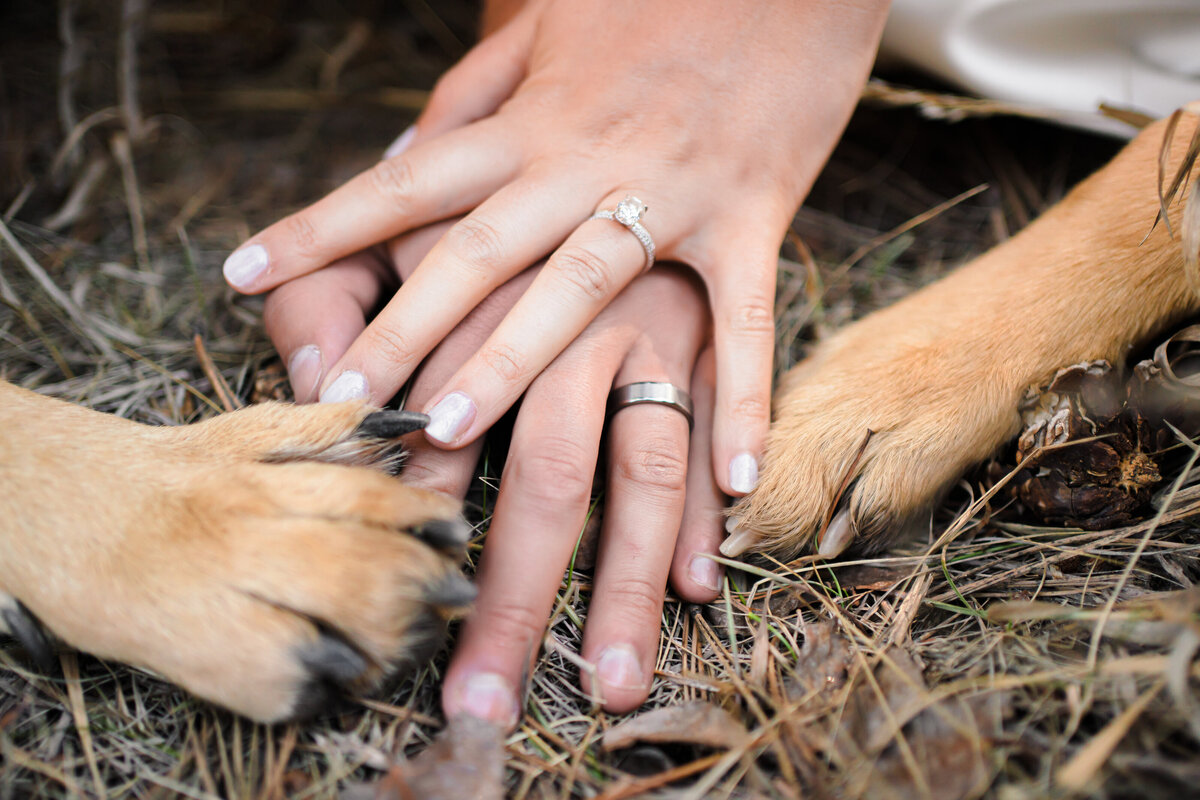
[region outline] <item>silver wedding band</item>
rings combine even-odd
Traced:
[[[649,208],[637,198],[632,196],[627,196],[612,210],[599,210],[588,219],[605,219],[617,222],[629,230],[638,240],[644,249],[646,256],[645,271],[651,268],[655,260],[655,245],[647,229],[639,222]]]
[[[609,397],[609,413],[610,417],[623,408],[634,405],[648,403],[664,405],[674,409],[685,416],[690,430],[693,425],[693,405],[689,394],[671,383],[663,382],[636,382],[613,389]]]

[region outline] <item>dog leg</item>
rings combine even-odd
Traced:
[[[1162,223],[1149,232],[1159,210],[1158,165],[1167,123],[1161,121],[1145,130],[1110,163],[1018,235],[936,283],[842,330],[784,377],[775,397],[775,419],[758,488],[733,508],[733,534],[722,549],[729,555],[748,550],[775,550],[791,556],[822,531],[818,552],[833,556],[852,544],[865,553],[882,549],[951,482],[1016,434],[1019,426],[1018,403],[1026,387],[1046,381],[1059,367],[1098,358],[1120,364],[1132,346],[1200,308],[1185,275],[1182,247]],[[1170,170],[1182,162],[1196,123],[1187,115],[1170,142]],[[1179,207],[1172,208],[1172,230],[1180,231]]]
[[[391,436],[421,427],[421,415],[376,411],[354,403],[318,406],[261,405],[192,426],[156,429],[70,405],[0,382],[0,587],[4,625],[36,651],[40,626],[75,648],[151,670],[203,697],[263,722],[315,712],[342,689],[363,690],[398,667],[423,661],[440,640],[445,618],[469,604],[474,592],[456,567],[470,531],[452,500],[407,486],[373,467],[387,460]]]

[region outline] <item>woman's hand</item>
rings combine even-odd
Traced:
[[[706,602],[716,597],[722,569],[711,558],[722,538],[724,497],[711,477],[712,357],[698,355],[711,333],[704,294],[693,273],[676,265],[665,265],[635,280],[531,385],[519,411],[478,576],[480,592],[475,611],[465,625],[442,693],[447,714],[464,711],[511,727],[518,719],[523,681],[539,649],[553,602],[587,515],[610,388],[635,381],[667,381],[693,394],[696,426],[691,434],[683,414],[665,405],[638,405],[619,410],[608,423],[608,468],[605,512],[591,606],[581,656],[594,667],[583,672],[584,689],[597,695],[611,712],[633,709],[644,700],[651,686],[666,579],[686,601]],[[271,336],[292,363],[292,380],[299,390],[316,380],[294,367],[305,333],[297,321],[356,320],[340,327],[325,325],[321,346],[334,357],[363,330],[365,315],[377,298],[381,269],[391,266],[366,253],[282,286],[267,298],[266,321]],[[470,357],[536,279],[536,269],[521,274],[494,292],[436,349],[414,380],[410,401],[423,403]],[[481,444],[450,451],[418,444],[405,467],[405,481],[462,497],[470,484]],[[441,233],[431,228],[392,243],[389,255],[405,275]]]
[[[425,357],[484,297],[548,253],[548,263],[484,343],[430,396],[430,439],[451,449],[473,442],[646,266],[646,254],[637,238],[615,221],[588,218],[634,194],[650,207],[642,223],[656,242],[658,258],[683,261],[696,269],[706,285],[713,314],[717,385],[712,442],[714,472],[723,491],[738,495],[752,488],[767,424],[773,338],[772,309],[777,249],[788,222],[840,133],[871,62],[887,4],[881,0],[854,3],[810,0],[610,0],[604,3],[533,0],[442,79],[406,148],[312,206],[259,233],[229,258],[225,275],[240,291],[259,292],[323,268],[378,241],[469,211],[443,235],[387,305],[337,359],[305,349],[317,371],[322,400],[368,395],[381,404],[391,397]],[[315,321],[300,320],[299,348],[313,346],[319,334]],[[343,275],[337,268],[327,282],[303,283],[318,293]]]

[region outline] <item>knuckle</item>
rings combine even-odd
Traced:
[[[531,443],[530,451],[512,459],[514,478],[534,501],[543,501],[559,505],[586,505],[592,493],[592,469],[593,459],[581,445],[569,439],[553,436],[540,439]]]
[[[727,322],[730,332],[739,335],[750,335],[756,337],[767,335],[774,336],[774,316],[772,304],[764,300],[755,299],[746,301],[737,305],[731,310]]]
[[[659,441],[661,442],[649,442],[618,458],[615,463],[619,476],[636,484],[667,493],[675,493],[684,491],[686,484],[687,466],[685,458],[677,452],[679,447],[673,442]]]
[[[446,234],[446,245],[453,256],[468,267],[476,268],[489,273],[500,267],[504,261],[504,251],[501,236],[495,227],[486,221],[473,217],[466,217],[453,226]]]
[[[637,574],[615,578],[606,583],[606,591],[611,595],[613,606],[620,609],[632,621],[650,619],[655,619],[660,615],[666,587]]]
[[[402,216],[406,216],[411,209],[414,183],[411,166],[405,157],[398,157],[377,162],[367,173],[367,179],[371,188]]]
[[[319,259],[321,255],[321,248],[320,239],[316,227],[306,213],[295,213],[284,220],[284,230],[293,247],[301,257],[311,259]]]
[[[488,630],[493,641],[528,643],[539,640],[543,629],[546,623],[546,619],[531,609],[502,597],[495,597],[487,605]]]
[[[520,385],[527,373],[523,358],[511,347],[504,345],[488,345],[481,350],[479,356],[482,361],[506,386]]]
[[[407,334],[387,325],[377,324],[368,327],[363,334],[365,352],[370,353],[382,359],[391,366],[404,366],[410,363],[416,356],[414,344]]]
[[[769,419],[770,411],[769,403],[765,398],[753,395],[742,395],[734,398],[729,410],[733,417],[744,422],[760,423]]]
[[[614,280],[611,268],[602,258],[586,248],[577,246],[568,246],[559,250],[551,262],[555,271],[560,277],[587,297],[595,299],[602,299],[608,297],[612,289]]]

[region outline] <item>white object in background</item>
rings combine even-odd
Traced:
[[[982,96],[1051,110],[1063,123],[1128,137],[1136,131],[1097,112],[1100,102],[1160,117],[1200,97],[1200,0],[894,0],[881,45],[880,60],[903,61]]]

